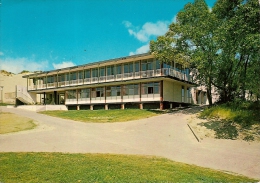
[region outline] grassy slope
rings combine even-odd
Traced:
[[[124,110],[118,109],[120,110],[83,110],[75,111],[77,110],[65,111],[45,111],[40,113],[45,114],[52,116],[68,119],[85,122],[98,122],[102,123],[117,122],[123,122],[127,121],[134,120],[151,117],[160,114],[164,113],[160,111],[145,110],[133,109],[128,109]]]
[[[0,134],[15,132],[19,131],[32,129],[36,126],[32,119],[21,116],[15,115],[17,114],[10,113],[0,112],[0,126],[1,126],[0,130]]]
[[[150,156],[117,155],[99,154],[73,154],[51,153],[0,153],[0,181],[5,183],[12,182],[250,182],[257,181],[245,177],[232,175],[197,166],[174,162],[163,158],[158,158]]]
[[[223,138],[234,139],[239,138],[246,140],[260,140],[260,104],[255,102],[256,103],[248,102],[242,102],[240,103],[229,103],[216,106],[207,109],[203,111],[200,115],[201,118],[206,118],[210,120],[210,123],[204,124],[207,128],[212,129],[216,131],[216,138]]]

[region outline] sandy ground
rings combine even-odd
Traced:
[[[28,117],[38,122],[38,127],[33,130],[24,131],[10,134],[0,135],[0,152],[58,152],[81,153],[102,153],[125,154],[153,155],[170,159],[176,161],[200,166],[247,176],[260,180],[260,143],[249,143],[244,141],[232,140],[222,140],[210,138],[204,138],[199,143],[196,139],[188,126],[188,117],[192,117],[196,110],[202,109],[195,109],[173,112],[145,119],[121,123],[101,124],[103,123],[86,123],[52,117],[45,115],[23,110],[15,109],[9,109],[5,107],[0,107],[4,111],[9,112]]]

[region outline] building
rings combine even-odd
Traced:
[[[30,74],[22,77],[27,78],[27,83],[28,93],[41,94],[42,103],[56,105],[65,105],[70,109],[106,109],[119,108],[123,109],[128,108],[157,108],[161,109],[170,108],[181,105],[192,103],[191,88],[195,84],[190,80],[189,69],[183,69],[181,65],[175,62],[167,63],[162,63],[155,59],[153,55],[147,53],[103,61],[77,66],[60,69],[39,73]]]
[[[18,104],[33,104],[37,102],[36,94],[27,92],[27,79],[26,79],[22,77],[26,74],[12,74],[3,70],[1,70],[0,73],[0,103],[13,104],[13,105]]]

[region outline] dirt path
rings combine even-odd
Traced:
[[[241,141],[205,139],[201,142],[197,141],[187,125],[187,115],[191,115],[188,111],[170,113],[146,119],[121,123],[104,124],[75,122],[76,121],[61,119],[23,110],[2,108],[3,111],[11,112],[37,120],[40,125],[34,130],[26,131],[10,134],[0,135],[0,152],[59,152],[82,153],[107,153],[130,154],[154,155],[168,158],[175,161],[198,165],[200,166],[242,174],[250,177],[260,179],[260,143],[249,143]]]

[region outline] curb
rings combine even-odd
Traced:
[[[187,124],[190,129],[197,140],[199,142],[200,142],[199,138],[198,138],[192,129],[189,124]]]

